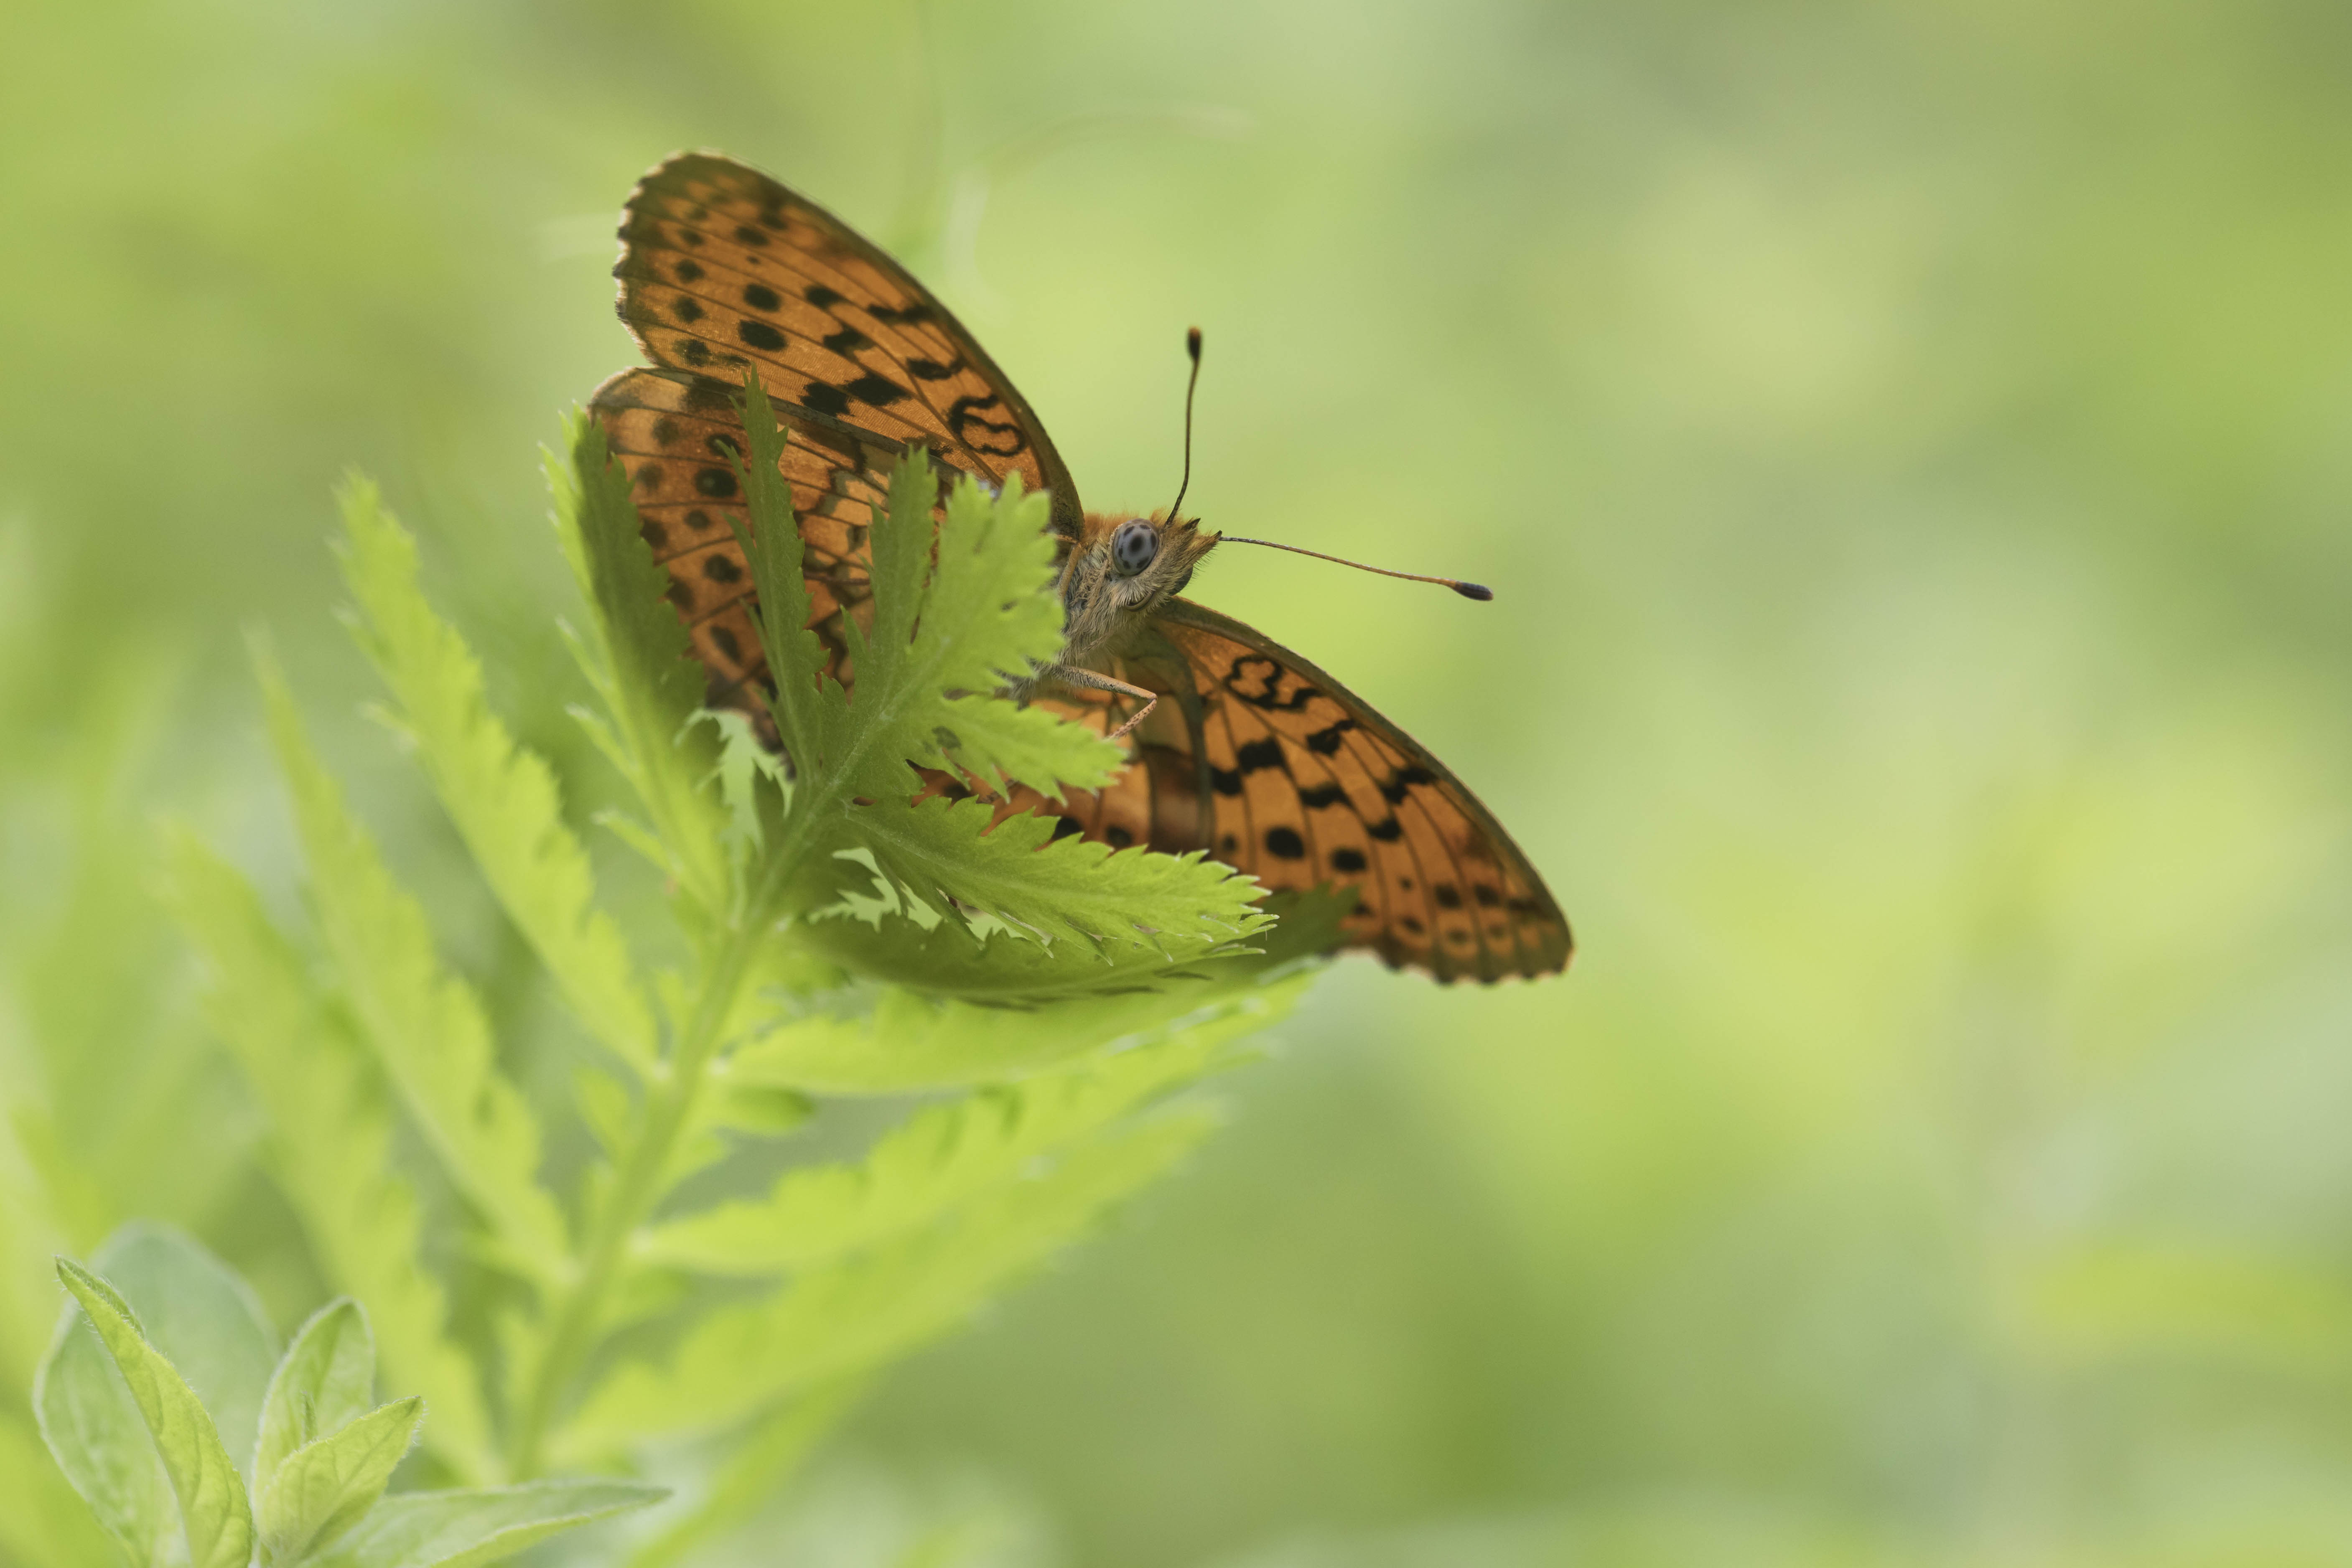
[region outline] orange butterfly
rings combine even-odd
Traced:
[[[1018,791],[1009,805],[1060,815],[1066,829],[1116,846],[1209,853],[1278,889],[1352,889],[1346,941],[1444,980],[1538,975],[1563,969],[1572,947],[1568,924],[1538,873],[1475,796],[1411,738],[1312,664],[1240,623],[1175,595],[1220,539],[1171,514],[1088,513],[1034,413],[966,331],[907,272],[838,220],[760,173],[716,153],[682,153],[646,175],[624,208],[618,312],[655,367],[623,371],[596,390],[592,407],[629,477],[645,531],[719,704],[759,711],[772,686],[753,624],[751,574],[730,522],[749,523],[730,458],[746,449],[739,388],[753,372],[793,436],[782,462],[803,536],[813,629],[830,651],[834,677],[853,684],[843,617],[870,620],[867,537],[893,463],[919,444],[944,468],[996,485],[1013,475],[1049,493],[1067,622],[1064,657],[1034,682],[1029,696],[1127,743],[1134,761],[1110,786],[1055,803]]]

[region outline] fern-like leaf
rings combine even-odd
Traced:
[[[268,921],[245,879],[182,831],[166,843],[171,903],[208,972],[205,1007],[215,1033],[230,1047],[269,1121],[269,1166],[331,1285],[365,1304],[390,1384],[424,1393],[433,1411],[425,1443],[460,1477],[476,1480],[492,1474],[488,1418],[473,1368],[465,1353],[443,1337],[447,1311],[439,1284],[421,1267],[419,1207],[408,1184],[393,1172],[391,1115],[372,1086],[358,1044],[345,1036],[313,985],[302,960]]]
[[[625,1363],[606,1378],[567,1426],[554,1451],[572,1463],[590,1463],[648,1437],[717,1428],[748,1418],[787,1394],[896,1359],[956,1325],[1004,1286],[1080,1237],[1112,1205],[1174,1164],[1214,1127],[1214,1115],[1197,1108],[1156,1116],[1111,1131],[944,1224],[845,1262],[811,1271],[774,1299],[713,1312],[692,1331],[666,1366]]]
[[[344,577],[362,614],[352,629],[398,702],[389,720],[413,744],[460,836],[503,907],[541,960],[572,1012],[588,1032],[642,1074],[652,1069],[659,1050],[654,1023],[620,932],[596,904],[586,852],[562,819],[558,787],[545,761],[520,746],[488,705],[480,665],[455,629],[435,613],[418,586],[415,541],[383,508],[374,484],[355,477],[346,482],[341,498],[347,535]]]
[[[856,1163],[819,1165],[786,1173],[763,1200],[730,1203],[656,1226],[639,1242],[638,1256],[656,1264],[719,1274],[761,1275],[809,1268],[914,1232],[1016,1180],[1035,1163],[1087,1139],[1139,1106],[1238,1060],[1233,1043],[1259,1027],[1261,1016],[1228,1010],[1223,1016],[1135,1044],[1111,1057],[925,1109],[902,1123]]]
[[[370,1047],[450,1178],[488,1223],[487,1252],[526,1277],[545,1284],[568,1268],[564,1224],[555,1203],[535,1179],[541,1147],[537,1121],[521,1096],[497,1067],[488,1025],[470,989],[442,969],[425,914],[385,868],[373,840],[344,806],[341,793],[310,746],[281,677],[267,656],[257,658],[274,742],[293,801],[320,929]]]
[[[691,722],[701,703],[704,677],[690,658],[686,630],[663,594],[665,580],[640,532],[640,521],[598,425],[576,415],[568,432],[568,461],[548,458],[559,533],[592,614],[593,632],[573,646],[606,713],[586,721],[589,731],[630,783],[652,819],[654,833],[631,840],[660,856],[660,862],[703,910],[717,913],[730,901],[722,812],[707,785],[716,762],[716,747],[707,728]]]

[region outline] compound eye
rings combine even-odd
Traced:
[[[1156,557],[1160,542],[1156,527],[1147,520],[1136,519],[1121,524],[1114,532],[1111,542],[1111,554],[1114,564],[1122,574],[1131,576],[1146,569]]]

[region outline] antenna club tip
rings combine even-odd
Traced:
[[[1465,598],[1482,602],[1491,602],[1495,596],[1491,589],[1482,584],[1467,582],[1455,582],[1451,584],[1454,591]]]
[[[1201,357],[1202,347],[1202,334],[1200,328],[1194,326],[1188,329],[1186,344],[1188,353],[1195,362]]]

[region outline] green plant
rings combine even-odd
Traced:
[[[376,1352],[363,1308],[341,1296],[311,1316],[279,1357],[273,1333],[245,1285],[198,1246],[173,1233],[133,1226],[109,1242],[95,1258],[107,1275],[61,1258],[57,1272],[72,1297],[37,1378],[34,1404],[48,1449],[105,1529],[137,1564],[184,1562],[196,1568],[458,1568],[497,1561],[560,1531],[656,1501],[663,1489],[603,1480],[385,1493],[425,1422],[424,1402],[415,1395],[373,1406]]]
[[[553,765],[519,744],[488,704],[481,665],[420,592],[415,542],[359,479],[342,496],[352,629],[391,692],[384,716],[419,762],[486,884],[584,1039],[569,1114],[512,1077],[486,1007],[321,764],[267,647],[256,658],[306,870],[310,934],[281,930],[244,877],[184,830],[166,852],[170,901],[205,963],[208,1021],[236,1058],[267,1123],[262,1153],[324,1281],[366,1311],[389,1389],[429,1406],[413,1473],[467,1488],[642,1469],[657,1445],[682,1490],[631,1561],[669,1562],[759,1505],[845,1407],[867,1375],[942,1331],[1182,1156],[1213,1123],[1209,1110],[1168,1098],[1240,1058],[1236,1043],[1289,1006],[1333,930],[1329,908],[1293,903],[1276,931],[1252,883],[1213,863],[1051,838],[1050,823],[919,794],[918,764],[1056,795],[1107,779],[1121,759],[1093,733],[992,695],[1007,677],[1059,648],[1043,497],[962,485],[944,500],[919,451],[897,468],[873,532],[874,626],[855,643],[855,695],[822,676],[779,459],[784,437],[754,385],[742,473],[785,763],[737,715],[710,712],[621,478],[593,425],[573,426],[569,463],[551,463],[560,536],[591,613],[572,646],[597,701],[575,711],[635,805],[601,820],[660,872],[664,919],[601,901]],[[855,1158],[795,1160],[793,1142],[840,1100],[925,1096]],[[117,1360],[139,1354],[135,1319],[96,1279],[66,1267]],[[563,1195],[550,1179],[556,1145],[584,1147]]]

